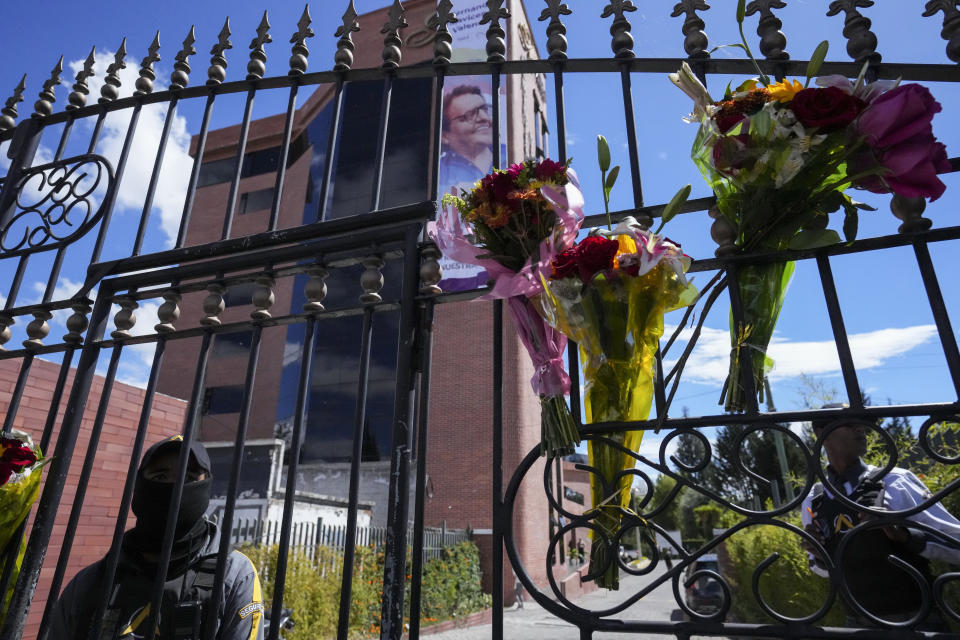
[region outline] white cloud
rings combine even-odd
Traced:
[[[768,354],[776,363],[769,375],[771,379],[793,378],[801,374],[822,375],[840,372],[840,365],[834,341],[797,341],[775,335],[768,349]],[[848,335],[855,366],[859,369],[867,369],[881,366],[891,358],[902,355],[932,339],[937,334],[935,325],[920,325],[903,328],[890,328]],[[730,340],[728,331],[704,327],[697,343],[684,369],[683,378],[694,383],[718,386],[725,380],[729,366]],[[677,342],[671,349],[671,354],[679,354],[692,334],[692,329],[687,328],[682,332]],[[672,367],[676,362],[676,357],[665,362],[665,366]],[[676,327],[667,327],[667,335]]]
[[[159,213],[159,224],[165,236],[165,246],[172,246],[176,239],[193,159],[188,152],[191,137],[184,117],[175,115],[172,122],[154,199],[152,215]],[[126,210],[138,216],[142,210],[144,199],[155,162],[167,109],[165,104],[146,105],[142,109],[117,197],[117,211]],[[98,145],[98,152],[107,157],[116,167],[128,128],[132,110],[125,109],[110,114],[105,121],[103,133]],[[108,65],[113,62],[114,52],[100,51],[95,54],[95,76],[88,81],[90,92],[88,103],[95,101],[99,96]],[[127,67],[118,73],[121,83],[120,96],[124,97],[132,94],[138,74],[138,64],[133,58],[126,58]],[[154,83],[154,91],[161,91],[167,88],[167,83],[162,74],[158,72],[158,78]],[[74,74],[82,68],[83,60],[75,60],[68,63]]]

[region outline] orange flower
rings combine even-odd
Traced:
[[[485,223],[491,228],[503,228],[508,222],[512,213],[510,209],[502,204],[498,203],[494,205],[494,215],[481,215]]]

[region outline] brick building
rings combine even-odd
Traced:
[[[490,563],[492,520],[492,305],[467,301],[436,306],[427,451],[426,526],[472,527],[486,564]],[[334,163],[325,219],[341,218],[369,211],[382,80],[346,84],[336,157],[326,158],[334,87],[322,85],[296,110],[279,209],[280,229],[317,222],[321,182],[328,160]],[[219,240],[229,225],[231,238],[267,230],[273,200],[286,114],[251,121],[234,209],[227,211],[241,130],[238,125],[210,132],[205,144],[195,203],[185,238],[188,246]],[[321,338],[315,350],[306,438],[299,464],[298,490],[333,500],[347,496],[358,366],[360,324],[357,318],[322,318]],[[393,86],[380,207],[387,208],[434,198],[427,193],[434,142],[431,138],[433,78],[398,79]],[[372,524],[385,523],[389,474],[398,312],[376,313],[359,500],[372,506]],[[297,375],[303,343],[303,324],[264,328],[247,439],[285,439],[292,423]],[[208,367],[199,437],[206,442],[232,441],[237,427],[251,332],[218,333]],[[540,440],[539,402],[529,387],[532,367],[508,319],[504,339],[504,470],[508,475]],[[506,76],[500,97],[504,116],[502,162],[510,162],[547,154],[546,100],[542,77]],[[543,586],[549,569],[564,578],[568,569],[558,561],[552,569],[543,565],[551,529],[551,511],[542,487],[542,466],[533,470],[518,495],[514,527],[517,544],[529,572]],[[432,33],[425,24],[437,5],[431,0],[405,2],[408,27],[404,32],[403,65],[429,64],[433,56]],[[196,366],[197,341],[179,340],[168,345],[157,388],[169,395],[189,399],[191,379],[178,373]],[[379,28],[387,19],[386,8],[361,16],[353,68],[379,67],[382,46]],[[522,1],[511,0],[506,41],[510,60],[539,57]],[[221,296],[225,307],[219,318],[225,323],[247,319],[257,282],[210,290],[215,304]],[[360,269],[332,269],[324,304],[327,309],[356,305]],[[300,312],[305,278],[268,282],[276,299],[271,309],[278,315]],[[478,30],[482,3],[459,8],[454,47]],[[180,309],[187,324],[203,318],[203,292],[185,295]],[[383,297],[388,300],[399,279],[387,264]],[[512,597],[512,571],[505,561],[506,597]],[[264,487],[261,498],[268,501],[274,488]]]
[[[116,381],[113,386],[97,448],[94,469],[87,486],[63,584],[67,583],[79,570],[103,557],[111,544],[144,398],[145,390]],[[59,509],[23,638],[33,638],[37,633],[62,545],[86,454],[97,409],[103,392],[104,377],[96,376],[91,389],[61,502],[63,508]],[[30,433],[39,443],[51,403],[60,368],[59,364],[35,358],[12,427]],[[186,401],[158,393],[153,398],[146,442],[151,443],[182,432],[186,407]],[[6,413],[19,372],[20,361],[0,359],[0,413]],[[56,443],[67,399],[65,395],[60,404],[51,443]],[[75,373],[71,369],[65,387],[70,388]],[[128,528],[135,522],[131,513],[127,523]]]

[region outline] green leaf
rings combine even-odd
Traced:
[[[817,75],[826,57],[829,47],[829,42],[824,39],[816,48],[812,55],[807,67],[806,74],[806,86],[809,85],[810,80]]]
[[[607,141],[603,135],[598,135],[597,139],[598,161],[601,172],[605,172],[610,168],[611,157],[609,147]]]
[[[841,242],[841,238],[837,232],[830,229],[823,229],[819,230],[803,230],[791,239],[789,243],[789,248],[795,250],[813,249],[834,244]]]
[[[844,220],[843,227],[844,236],[848,244],[853,243],[856,238],[858,227],[858,213],[856,207],[845,207],[846,211],[846,215]]]
[[[772,120],[768,112],[762,109],[750,117],[750,134],[760,138],[766,140],[772,127]]]
[[[737,7],[737,13],[736,15],[738,24],[742,24],[744,20],[745,16],[745,0],[739,0]]]
[[[606,181],[604,185],[604,189],[608,194],[614,185],[619,173],[620,167],[619,165],[612,168],[607,176]]]
[[[863,202],[856,201],[851,198],[847,197],[849,202],[851,206],[857,209],[867,211],[876,211],[877,208]]]
[[[670,202],[666,205],[661,214],[661,222],[657,230],[657,234],[662,228],[668,222],[675,216],[679,209],[687,200],[691,192],[691,185],[687,184],[679,190],[673,197]]]

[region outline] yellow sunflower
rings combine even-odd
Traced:
[[[796,94],[804,88],[803,85],[796,80],[783,79],[778,83],[771,85],[766,88],[770,96],[776,101],[782,103],[787,103],[791,101]]]

